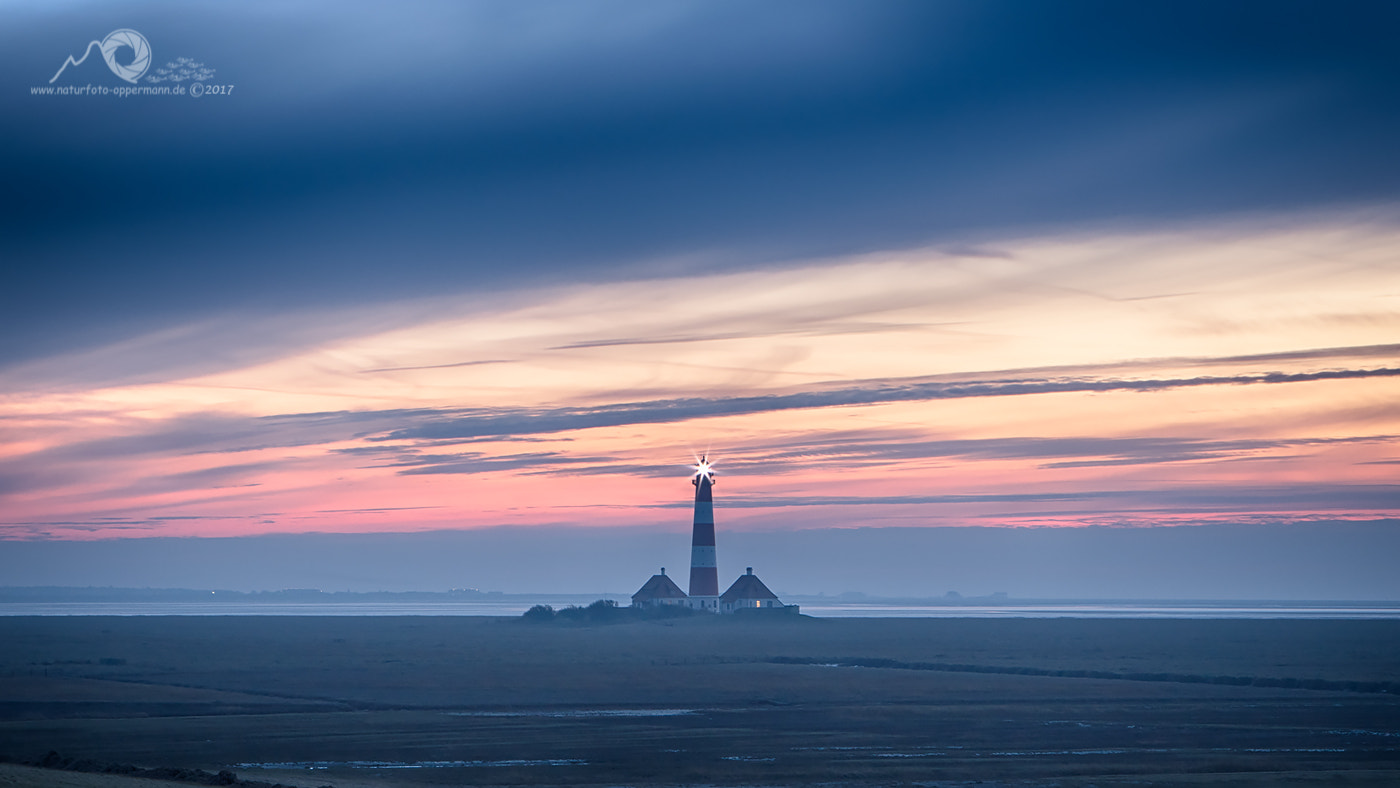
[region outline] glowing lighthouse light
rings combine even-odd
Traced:
[[[714,476],[714,465],[707,458],[707,456],[703,456],[697,460],[695,465],[691,466],[694,470],[692,482],[698,486],[701,476],[708,476],[711,484],[715,483]]]

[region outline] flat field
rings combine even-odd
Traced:
[[[51,750],[98,763],[233,771],[242,779],[311,786],[555,785],[822,785],[963,784],[1047,786],[1132,785],[1400,785],[1400,621],[1207,620],[702,618],[586,626],[461,617],[263,617],[0,617],[0,754],[14,761],[36,760]],[[123,777],[86,782],[67,774],[5,766],[0,785],[123,785]]]

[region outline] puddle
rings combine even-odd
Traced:
[[[1346,748],[1241,748],[1230,751],[1253,753],[1321,753],[1328,752],[1332,753],[1347,752]]]
[[[1148,753],[1161,753],[1172,752],[1172,750],[1164,749],[1078,749],[1074,750],[1032,751],[1002,751],[987,753],[995,757],[1034,757],[1064,755],[1076,756],[1095,755],[1112,755]]]
[[[487,761],[479,760],[421,761],[411,762],[379,761],[323,761],[238,763],[234,767],[246,769],[307,770],[323,770],[333,768],[368,769],[425,769],[448,768],[515,767],[522,766],[567,766],[586,765],[587,761],[579,759],[547,759],[533,760],[520,759]]]
[[[1086,749],[1039,751],[998,751],[985,754],[994,757],[1026,757],[1116,755],[1152,753],[1164,753],[1183,752],[1179,749],[1151,748],[1136,748],[1132,749]],[[1212,748],[1209,752],[1224,753],[1314,753],[1347,752],[1346,748]]]
[[[839,752],[868,753],[870,757],[883,758],[899,758],[903,759],[918,758],[945,757],[952,751],[963,750],[961,745],[953,745],[941,747],[932,747],[914,752],[891,752],[892,748],[888,746],[872,746],[828,746],[794,747],[789,749],[796,752]]]
[[[499,718],[504,717],[582,718],[615,717],[669,717],[687,715],[698,713],[700,709],[635,709],[589,710],[584,709],[568,710],[487,711],[477,712],[445,712],[447,716]]]

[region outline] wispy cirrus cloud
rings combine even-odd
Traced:
[[[403,455],[399,461],[387,463],[378,467],[402,468],[397,473],[408,475],[467,473],[471,474],[545,468],[555,471],[577,464],[587,464],[597,467],[610,462],[615,458],[592,456],[574,456],[556,452],[545,452],[489,455],[482,452],[466,452],[446,455],[421,455],[413,453]]]
[[[1055,437],[1017,436],[1001,438],[927,440],[917,431],[872,430],[853,433],[805,435],[800,441],[754,442],[725,455],[725,471],[741,475],[774,475],[809,470],[815,467],[866,468],[895,465],[912,460],[959,460],[963,461],[1030,460],[1040,468],[1051,469],[1277,459],[1279,450],[1316,448],[1354,444],[1393,445],[1400,435],[1375,435],[1328,438],[1219,439],[1170,437]],[[557,451],[514,454],[489,454],[485,452],[428,453],[406,446],[367,448],[366,454],[383,456],[392,460],[373,467],[398,468],[401,474],[477,474],[516,469],[534,474],[583,475],[631,475],[652,478],[675,477],[675,465],[633,463],[626,456],[583,456]]]
[[[667,478],[684,475],[691,453],[715,449],[732,500],[869,499],[882,505],[844,507],[857,519],[944,517],[961,522],[1053,516],[1057,522],[1168,518],[1166,502],[1111,493],[1196,490],[1204,504],[1177,495],[1184,512],[1212,507],[1246,518],[1251,507],[1286,517],[1258,489],[1286,490],[1296,478],[1337,489],[1380,483],[1400,430],[1400,347],[1392,342],[1391,291],[1400,292],[1388,255],[1398,237],[1389,226],[1344,224],[1292,228],[1230,228],[1177,236],[1058,237],[1005,242],[1003,255],[961,255],[926,249],[744,272],[700,270],[680,276],[513,293],[505,300],[440,298],[359,315],[339,332],[303,331],[223,370],[159,382],[49,385],[38,372],[8,377],[0,417],[12,440],[0,447],[0,497],[16,521],[140,521],[153,512],[204,518],[149,526],[202,534],[268,530],[405,530],[509,524],[586,523],[567,512],[607,508],[610,523],[644,524],[655,504],[684,499]],[[794,518],[837,516],[816,506],[744,506],[735,527],[783,527]],[[1346,517],[1344,493],[1286,500]],[[187,351],[219,356],[197,331]],[[1369,507],[1386,499],[1369,494],[1354,498]],[[1367,320],[1332,321],[1349,310]]]
[[[1105,504],[1097,509],[1076,508],[1039,510],[1030,513],[1038,515],[1079,515],[1111,509],[1115,511],[1153,511],[1197,514],[1213,512],[1254,511],[1278,512],[1347,510],[1388,511],[1400,504],[1400,484],[1346,485],[1306,484],[1302,485],[1238,486],[1225,491],[1188,487],[1161,489],[1091,490],[1061,493],[1055,492],[925,495],[813,496],[789,495],[763,496],[730,495],[724,498],[725,506],[734,509],[779,509],[797,507],[883,507],[893,506],[940,507],[970,504]],[[686,502],[658,504],[657,509],[685,508]]]
[[[27,455],[23,465],[179,453],[241,453],[273,448],[325,445],[358,439],[371,440],[371,445],[331,449],[343,453],[374,453],[374,442],[442,443],[546,440],[547,436],[591,428],[683,422],[696,419],[786,411],[901,402],[1019,396],[1055,393],[1128,391],[1149,392],[1191,387],[1264,385],[1398,376],[1400,369],[1383,367],[1367,369],[1327,369],[1309,372],[1152,379],[1076,376],[1036,376],[1036,369],[956,374],[943,379],[880,379],[842,384],[833,382],[788,394],[722,398],[679,397],[675,399],[617,403],[594,407],[520,408],[403,408],[382,410],[294,413],[252,417],[225,413],[197,413],[162,419],[130,419],[115,435],[71,441]],[[1143,360],[1125,364],[1053,369],[1057,372],[1087,372],[1189,365],[1211,366],[1259,362],[1391,357],[1400,353],[1400,345],[1378,345],[1232,357]]]
[[[685,398],[608,405],[590,408],[561,408],[467,413],[450,416],[428,416],[421,425],[393,430],[373,440],[454,439],[501,435],[540,434],[603,427],[684,421],[691,419],[805,409],[902,402],[1065,393],[1130,391],[1149,392],[1191,387],[1261,385],[1400,376],[1400,368],[1383,368],[1164,379],[1015,379],[959,383],[901,383],[897,381],[874,381],[865,385],[815,392],[728,398]]]

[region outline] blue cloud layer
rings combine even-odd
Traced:
[[[0,365],[174,325],[225,308],[295,309],[434,293],[675,272],[657,261],[707,251],[712,266],[759,266],[791,258],[972,241],[1014,227],[1121,221],[1153,221],[1400,199],[1400,160],[1391,153],[1400,129],[1400,59],[1393,44],[1400,11],[1393,3],[1064,2],[1032,7],[1013,2],[729,2],[526,4],[500,0],[475,3],[145,4],[11,7],[1,31],[0,168],[16,201],[0,218],[0,251],[8,276],[0,294]],[[96,100],[31,97],[69,53],[122,26],[143,31],[160,62],[185,55],[210,65],[237,90],[226,98]],[[97,61],[71,77],[99,83],[116,79]]]

